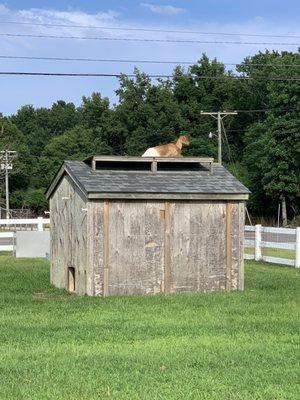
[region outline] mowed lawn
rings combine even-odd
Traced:
[[[294,260],[295,258],[295,250],[287,249],[267,248],[262,248],[262,254],[263,256],[267,256],[281,258],[289,259]],[[245,247],[245,253],[247,254],[254,255],[255,252],[254,247]]]
[[[8,256],[0,256],[0,399],[44,400],[49,399],[90,399],[202,399],[283,400],[299,398],[299,272],[291,267],[273,266],[251,262],[246,265],[245,292],[170,295],[166,296],[98,298],[77,297],[52,288],[49,283],[49,263],[42,260],[16,260]]]

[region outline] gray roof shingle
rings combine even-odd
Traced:
[[[164,193],[175,194],[250,194],[249,190],[223,167],[218,164],[214,164],[213,172],[212,176],[203,171],[178,173],[174,172],[163,173],[139,172],[97,170],[93,171],[89,165],[81,161],[66,161],[64,164],[65,171],[71,176],[85,193],[131,193],[164,194]]]

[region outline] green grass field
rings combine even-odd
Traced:
[[[268,256],[281,258],[290,259],[295,259],[295,250],[286,249],[266,248],[262,248],[262,255],[264,256]],[[245,253],[249,254],[254,255],[254,247],[245,247]]]
[[[76,297],[55,289],[49,285],[49,264],[44,260],[15,260],[9,256],[0,256],[0,399],[44,400],[143,399],[197,399],[286,400],[299,398],[299,304],[300,290],[299,272],[292,267],[273,266],[251,262],[246,265],[245,292],[136,297],[96,298]]]

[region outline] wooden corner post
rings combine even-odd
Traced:
[[[164,292],[166,293],[170,293],[171,289],[171,250],[170,245],[171,247],[170,234],[171,227],[170,212],[170,204],[169,202],[165,202],[165,209],[164,218],[165,222],[164,229]]]
[[[226,204],[226,290],[229,291],[231,290],[232,268],[232,204],[229,200]]]
[[[103,276],[103,297],[104,297],[108,296],[109,292],[109,201],[105,200],[103,206],[103,265],[104,269]]]

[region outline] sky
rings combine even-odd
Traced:
[[[267,49],[296,51],[300,44],[300,0],[253,0],[249,1],[235,0],[126,0],[95,1],[76,0],[71,2],[66,0],[40,1],[13,0],[4,2],[0,0],[0,56],[16,56],[148,60],[196,62],[204,52],[210,57],[226,63],[238,63],[245,57]],[[87,96],[96,91],[109,98],[112,105],[118,102],[115,92],[119,84],[117,78],[91,77],[43,77],[7,76],[1,75],[0,80],[1,95],[0,112],[6,115],[14,114],[22,105],[31,104],[37,107],[48,107],[57,100],[64,100],[79,105],[83,95]],[[0,58],[0,71],[99,73],[132,73],[135,66],[148,74],[170,74],[174,68],[173,64],[112,63],[63,61],[6,59]],[[68,39],[1,36],[7,34],[103,37],[111,39],[149,39],[263,42],[296,43],[293,45],[243,45],[203,43],[137,42],[132,41]],[[134,28],[191,31],[214,33],[209,35],[190,33],[150,32],[129,30],[125,31],[103,28]],[[299,38],[288,38],[216,35],[215,32],[272,35],[295,35]],[[56,25],[74,25],[71,27],[29,25],[33,23]],[[27,24],[14,24],[10,22],[25,23]]]

